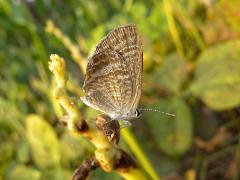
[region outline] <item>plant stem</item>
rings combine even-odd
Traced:
[[[147,179],[147,175],[141,169],[137,167],[132,157],[122,150],[115,144],[108,140],[107,135],[99,128],[95,126],[91,127],[87,123],[82,117],[81,113],[75,104],[68,95],[66,91],[67,78],[65,70],[65,63],[64,59],[55,54],[50,56],[51,61],[49,63],[49,68],[53,73],[56,80],[56,86],[54,90],[54,96],[65,110],[68,114],[68,118],[66,122],[69,130],[77,133],[83,136],[89,140],[96,148],[95,153],[95,157],[104,171],[109,172],[114,170],[118,173],[123,177],[127,179],[135,179],[142,180]],[[105,115],[96,118],[96,121],[103,119],[107,119],[111,124],[111,118]],[[119,129],[116,130],[119,132]]]
[[[125,141],[126,141],[130,148],[133,152],[141,164],[141,165],[145,170],[151,177],[151,178],[155,180],[159,180],[160,178],[155,171],[148,159],[145,155],[145,154],[138,143],[134,136],[128,128],[124,128],[121,133]]]

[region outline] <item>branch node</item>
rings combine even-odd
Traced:
[[[83,121],[78,121],[75,125],[77,131],[82,133],[88,131],[89,128],[85,120],[81,120]]]

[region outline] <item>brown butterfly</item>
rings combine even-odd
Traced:
[[[135,25],[124,25],[126,26],[121,26],[113,30],[105,37],[100,41],[92,55],[88,59],[88,63],[83,88],[86,94],[86,95],[80,98],[85,104],[106,114],[114,120],[128,120],[134,118],[139,117],[141,113],[138,107],[141,94],[141,86],[143,63],[143,56],[141,39],[139,34]]]

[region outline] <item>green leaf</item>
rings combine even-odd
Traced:
[[[123,178],[115,172],[114,171],[112,172],[107,172],[109,173],[104,172],[101,168],[97,168],[95,171],[94,170],[92,174],[91,174],[89,179],[100,179],[109,180],[113,179],[116,180],[120,180]]]
[[[154,73],[152,79],[153,77],[154,82],[155,82],[169,90],[174,93],[178,93],[184,80],[186,79],[187,75],[187,64],[185,61],[178,58],[177,54],[172,54],[167,57],[161,67]]]
[[[29,160],[29,146],[28,142],[24,139],[25,140],[22,140],[19,144],[17,148],[16,159],[19,161],[17,162],[23,163],[27,163]]]
[[[12,157],[13,159],[14,151],[14,143],[9,140],[10,141],[6,141],[0,142],[0,155],[1,153],[0,158],[0,164],[6,162],[11,161]]]
[[[26,120],[27,126],[27,137],[29,141],[34,161],[39,168],[45,169],[58,167],[60,163],[60,156],[59,143],[55,133],[52,127],[43,119],[39,116],[35,115],[29,115]]]
[[[168,25],[166,17],[162,3],[159,3],[155,5],[151,11],[151,13],[147,20],[147,22],[152,26],[146,28],[150,29],[149,30],[148,36],[150,35],[152,40],[155,40],[159,38],[159,36],[161,37],[161,41],[164,36],[166,36],[170,38],[169,33]],[[166,43],[168,42],[163,41]],[[168,40],[169,42],[169,39]]]
[[[11,173],[10,178],[9,176],[9,180],[17,180],[15,179],[22,180],[40,180],[41,176],[41,173],[38,171],[32,168],[27,167],[22,165],[19,165],[15,167]]]
[[[240,40],[233,40],[223,44],[220,44],[205,51],[201,54],[198,60],[196,67],[196,72],[194,80],[192,85],[190,88],[190,92],[196,96],[200,98],[210,107],[217,110],[222,110],[232,108],[240,104],[240,57]]]
[[[159,109],[164,112],[174,113],[175,117],[164,115],[160,115],[156,112],[149,113],[148,123],[150,127],[156,141],[161,150],[168,155],[174,157],[178,157],[182,155],[190,148],[192,140],[193,134],[192,116],[188,107],[182,100],[178,99],[173,99],[170,101],[163,101],[163,100],[156,104],[152,108]]]
[[[41,180],[68,180],[73,179],[70,177],[72,177],[74,170],[72,169],[62,168],[58,168],[56,169],[47,169],[43,171],[42,172],[42,176]]]
[[[132,5],[131,9],[130,14],[133,20],[135,20],[137,22],[141,22],[145,19],[143,19],[146,15],[147,11],[146,7],[143,3],[137,2],[136,2]],[[136,13],[137,12],[139,13]]]
[[[101,112],[90,107],[87,107],[86,111],[85,115],[86,113],[86,117],[87,121],[91,122],[95,122],[96,117],[101,114]]]
[[[97,43],[99,43],[99,42],[101,39],[105,34],[105,26],[100,24],[101,25],[99,25],[95,28],[94,29],[91,33],[91,40],[88,40],[88,48],[91,48],[91,51],[94,51]]]
[[[60,140],[61,154],[61,162],[63,167],[70,167],[74,165],[72,164],[76,164],[79,165],[79,162],[83,161],[86,158],[84,157],[88,157],[93,154],[95,147],[85,138],[70,132],[71,131],[66,130],[62,135]]]
[[[46,169],[43,171],[42,172],[42,179],[51,180],[61,180],[65,179],[62,177],[65,176],[63,170],[60,168],[57,168],[53,169]]]
[[[21,4],[16,2],[17,1],[9,1],[8,3],[6,2],[0,2],[0,5],[3,5],[4,13],[9,16],[10,20],[17,24],[18,25],[27,26],[31,24],[32,26],[32,20],[30,15],[27,10],[25,6]]]

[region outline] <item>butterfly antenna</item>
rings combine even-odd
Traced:
[[[152,111],[160,113],[168,116],[175,117],[175,114],[168,113],[160,111],[156,109],[154,109],[146,108],[148,109],[142,108],[139,110],[146,111]]]

